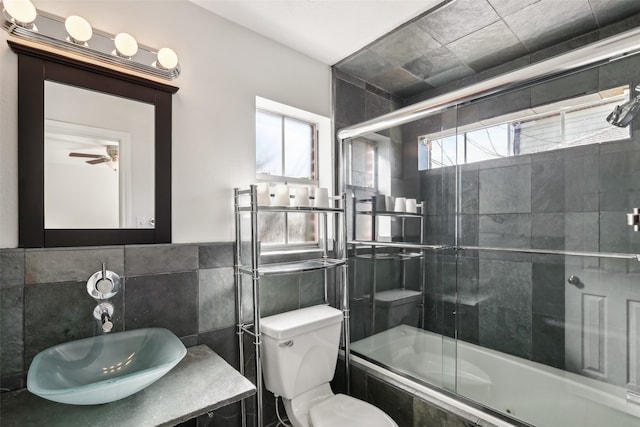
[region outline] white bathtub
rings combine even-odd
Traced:
[[[455,341],[437,334],[405,325],[401,325],[353,343],[350,347],[352,351],[407,375],[449,390],[495,410],[508,414],[527,423],[541,427],[640,427],[640,406],[627,402],[625,389],[540,364],[460,341],[456,346]]]

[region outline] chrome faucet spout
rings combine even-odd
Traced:
[[[112,317],[114,312],[114,308],[112,304],[108,303],[102,303],[95,306],[93,314],[95,319],[99,321],[103,333],[111,332],[113,328],[113,324]]]
[[[113,324],[111,320],[111,316],[106,312],[103,312],[101,317],[102,327],[103,332],[107,333],[111,331],[113,327]]]

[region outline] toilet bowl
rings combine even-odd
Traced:
[[[261,319],[262,349],[262,364],[265,387],[277,396],[281,396],[288,416],[293,427],[397,427],[396,423],[385,413],[371,404],[344,394],[333,394],[329,384],[333,377],[337,361],[342,319],[342,312],[326,305],[319,305],[271,316]]]
[[[310,418],[312,427],[324,427],[347,426],[353,427],[388,426],[398,426],[386,413],[376,407],[361,400],[342,394],[337,394],[313,406],[310,410]]]

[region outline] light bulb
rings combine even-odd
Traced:
[[[70,37],[71,41],[76,43],[83,44],[90,40],[92,36],[92,29],[90,24],[83,18],[77,15],[73,15],[68,17],[65,21],[65,28]]]
[[[3,6],[5,14],[8,18],[13,19],[16,24],[23,26],[28,26],[34,22],[37,16],[36,7],[28,0],[3,0]]]
[[[117,54],[124,57],[129,58],[135,55],[138,50],[138,46],[137,42],[134,37],[127,33],[120,33],[116,35],[114,40]]]
[[[157,54],[157,65],[161,68],[168,70],[172,70],[176,68],[178,64],[178,58],[176,53],[172,49],[168,48],[161,48]]]

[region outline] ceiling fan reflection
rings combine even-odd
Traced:
[[[94,160],[88,160],[85,162],[91,165],[105,164],[112,169],[117,170],[118,165],[119,153],[118,146],[114,145],[107,145],[106,148],[106,155],[97,154],[74,152],[69,153],[69,157],[90,158]]]

